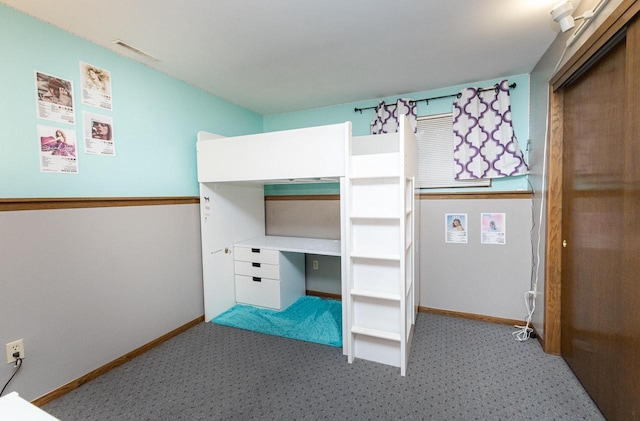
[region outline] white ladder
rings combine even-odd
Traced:
[[[400,367],[401,375],[405,376],[412,328],[415,321],[414,298],[414,176],[407,173],[404,132],[409,126],[405,123],[398,134],[364,136],[352,139],[345,180],[346,184],[346,203],[347,303],[347,352],[349,364],[360,358]]]

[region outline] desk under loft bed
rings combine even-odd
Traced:
[[[205,319],[209,321],[238,303],[277,309],[283,309],[305,294],[304,253],[341,256],[343,352],[349,363],[360,358],[400,367],[402,376],[406,373],[410,342],[418,305],[415,266],[417,247],[414,234],[417,214],[414,197],[414,180],[417,175],[417,139],[404,117],[398,133],[370,136],[351,136],[351,122],[340,124],[227,138],[204,132],[198,132],[197,163],[200,191]],[[264,183],[340,182],[341,240],[265,236]]]

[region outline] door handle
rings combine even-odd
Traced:
[[[565,240],[563,240],[562,245],[563,248],[566,248],[567,246],[567,241]]]

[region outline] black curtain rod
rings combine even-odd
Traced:
[[[462,95],[459,93],[457,94],[445,95],[441,96],[426,98],[415,100],[408,101],[415,103],[422,101],[426,101],[428,106],[429,101],[439,99],[456,97],[458,98]],[[479,88],[477,92],[482,92],[486,91],[495,90],[497,91],[498,87],[498,83],[492,87],[486,88]],[[375,106],[359,108],[358,107],[354,108],[354,112],[359,112],[362,114],[363,110],[373,109],[377,108],[377,105]],[[515,82],[507,86],[512,89],[516,88],[517,84]]]

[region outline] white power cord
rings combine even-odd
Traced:
[[[518,330],[517,330],[512,333],[518,341],[525,341],[529,339],[534,329],[530,327],[532,318],[535,309],[536,291],[527,291],[524,298],[525,300],[525,305],[527,308],[527,315],[525,319],[526,323],[524,326],[514,325]]]
[[[536,251],[534,256],[532,248],[532,257],[534,260],[532,263],[532,276],[533,274],[533,268],[536,268],[530,290],[525,293],[524,297],[527,314],[524,320],[526,322],[524,326],[514,325],[517,330],[512,333],[518,341],[524,341],[528,340],[533,332],[533,328],[531,327],[533,315],[535,311],[535,307],[537,295],[537,287],[539,276],[539,268],[541,240],[542,220],[545,200],[546,176],[547,154],[549,126],[549,110],[547,110],[545,125],[545,130],[543,156],[541,195],[538,228],[538,235]],[[554,70],[555,71],[562,60],[566,51],[566,47]],[[532,226],[531,231],[533,231],[535,224],[535,220],[532,216]],[[547,94],[546,103],[549,104],[549,91],[547,88]],[[533,198],[532,200],[532,214],[533,212]]]
[[[533,280],[530,290],[526,292],[524,297],[527,314],[524,320],[526,322],[524,326],[514,325],[517,330],[512,333],[518,341],[524,341],[528,340],[533,332],[532,323],[533,313],[534,315],[537,295],[537,287],[539,276],[539,270],[538,266],[540,259],[541,233],[542,225],[542,218],[544,209],[546,186],[547,149],[549,142],[549,110],[547,110],[545,122],[545,128],[542,175],[541,196],[539,217],[537,247],[534,257],[532,245],[532,256],[535,260],[532,263],[532,273],[535,266],[535,276],[532,276]],[[585,13],[585,17],[589,18],[598,13],[609,0],[601,0],[597,7],[593,11],[593,15],[589,12]],[[568,49],[568,45],[565,45],[564,49],[558,61],[551,74],[553,76],[561,64]],[[549,104],[549,89],[547,89],[546,99],[547,107]],[[533,231],[535,224],[535,219],[533,218],[531,231]],[[532,200],[532,211],[533,209],[533,198]]]
[[[545,134],[545,141],[543,161],[542,182],[541,190],[542,194],[540,206],[538,229],[538,238],[535,256],[531,256],[535,259],[532,263],[532,272],[534,267],[536,268],[531,286],[531,290],[525,292],[524,298],[527,311],[525,319],[526,324],[524,326],[514,325],[518,330],[513,333],[518,341],[524,341],[528,340],[533,332],[533,329],[530,327],[535,310],[535,306],[537,295],[537,285],[539,277],[539,271],[538,264],[540,260],[541,231],[544,206],[544,195],[546,184],[546,156],[547,152],[548,114],[547,112],[547,118]]]

